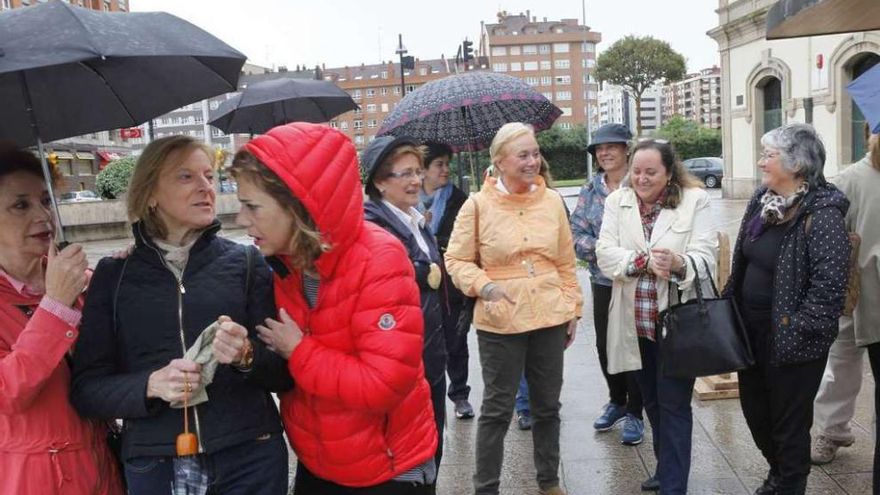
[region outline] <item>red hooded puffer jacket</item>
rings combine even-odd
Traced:
[[[331,250],[320,256],[315,265],[321,277],[316,307],[310,310],[302,293],[300,272],[275,273],[275,297],[279,308],[285,308],[306,334],[287,364],[296,384],[293,390],[282,396],[281,406],[284,425],[298,459],[315,475],[332,482],[357,488],[383,483],[432,458],[437,446],[436,429],[422,361],[423,320],[412,265],[399,241],[382,229],[364,221],[363,201],[354,146],[342,133],[321,125],[297,123],[275,128],[243,146],[278,175],[310,213]],[[289,261],[280,259],[290,271]]]

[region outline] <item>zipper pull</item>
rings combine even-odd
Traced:
[[[178,281],[178,286],[180,294],[185,294],[186,292],[185,286],[184,285],[182,281]]]

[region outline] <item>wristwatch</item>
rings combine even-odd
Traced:
[[[242,357],[238,364],[235,365],[236,368],[241,371],[248,371],[252,368],[254,357],[254,348],[249,339],[245,339],[245,346]]]

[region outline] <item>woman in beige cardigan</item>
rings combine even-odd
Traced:
[[[459,212],[445,257],[448,270],[455,285],[468,296],[477,298],[473,323],[476,327],[483,378],[485,386],[477,432],[475,490],[477,494],[498,494],[504,438],[509,425],[518,383],[524,368],[531,395],[530,399],[537,480],[542,495],[564,495],[559,486],[559,414],[564,350],[574,338],[582,302],[580,290],[575,274],[576,260],[565,208],[559,195],[548,188],[540,174],[542,157],[531,126],[511,122],[499,129],[490,148],[490,156],[499,178],[488,178],[482,190],[467,201]]]
[[[600,270],[613,281],[607,339],[608,369],[609,374],[638,370],[637,378],[648,417],[652,427],[654,451],[658,461],[656,474],[642,484],[645,490],[658,490],[670,495],[686,493],[690,463],[692,424],[690,400],[694,380],[666,378],[661,374],[655,327],[658,313],[668,306],[670,281],[687,297],[697,279],[708,280],[715,265],[715,236],[710,224],[708,195],[701,187],[701,183],[683,168],[672,146],[664,141],[640,141],[632,151],[629,175],[623,186],[606,197],[602,227],[597,244],[597,260]],[[694,271],[687,258],[695,260],[698,272]]]

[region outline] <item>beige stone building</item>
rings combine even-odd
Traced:
[[[847,84],[880,61],[880,31],[850,33],[767,41],[765,37],[767,12],[776,0],[718,0],[719,25],[707,33],[718,42],[721,59],[721,91],[724,176],[722,184],[724,197],[749,198],[761,178],[756,164],[761,150],[760,139],[765,132],[788,122],[807,122],[814,125],[823,138],[827,154],[825,176],[835,176],[839,170],[864,155],[863,116],[846,91]]]

